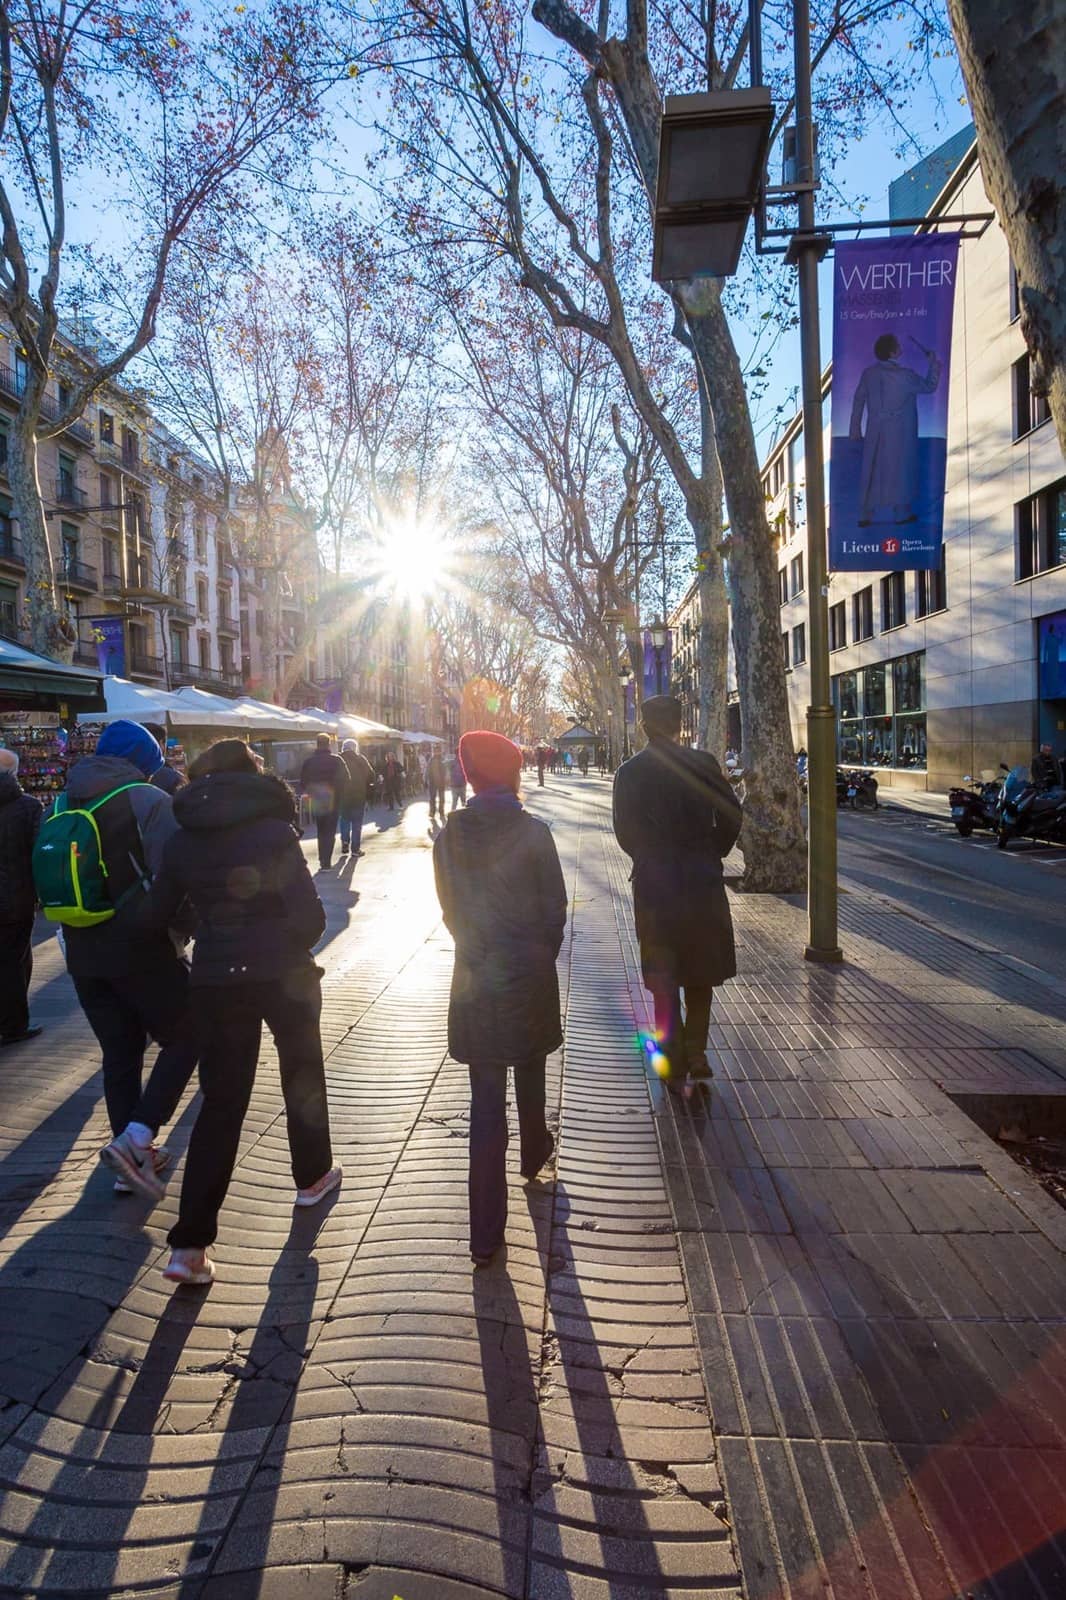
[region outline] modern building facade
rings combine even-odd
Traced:
[[[844,764],[875,766],[887,785],[942,791],[965,775],[1029,760],[1041,737],[1066,752],[1066,465],[1044,402],[1032,395],[1008,248],[998,224],[960,246],[950,384],[943,565],[938,573],[832,573],[828,584],[832,690],[838,717],[838,756]],[[770,522],[778,537],[782,645],[797,745],[804,741],[809,677],[802,425],[797,417],[766,460],[765,483]],[[972,141],[928,209],[931,223],[938,214],[990,212]],[[893,215],[914,215],[915,184],[904,179],[892,191]],[[828,444],[828,382],[823,413]]]

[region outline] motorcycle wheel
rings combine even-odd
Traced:
[[[868,792],[860,791],[855,798],[854,803],[855,807],[863,809],[878,809],[878,801],[876,795],[871,796]]]
[[[973,826],[972,822],[964,821],[956,822],[957,831],[963,838],[969,838],[973,831]]]
[[[1010,836],[1009,831],[1002,827],[997,830],[997,847],[1002,850],[1006,849]]]

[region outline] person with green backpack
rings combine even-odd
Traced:
[[[80,1004],[101,1047],[105,1102],[114,1138],[101,1152],[101,1161],[115,1173],[118,1193],[136,1191],[156,1201],[164,1191],[160,1177],[170,1154],[155,1143],[159,1129],[171,1119],[199,1059],[189,1009],[189,965],[179,950],[184,941],[166,929],[145,931],[139,916],[144,897],[160,868],[165,844],[177,828],[170,797],[148,781],[163,762],[159,744],[144,727],[120,719],[107,726],[94,753],[71,765],[66,790],[40,828],[33,856],[34,883],[44,916],[62,926],[67,964]],[[161,1047],[147,1082],[142,1084],[145,1052],[150,1038]]]

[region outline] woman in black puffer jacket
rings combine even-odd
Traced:
[[[277,777],[261,774],[249,748],[237,739],[215,743],[190,768],[191,782],[174,797],[174,816],[181,826],[166,846],[162,869],[147,899],[145,913],[152,925],[168,927],[186,896],[197,918],[190,985],[201,1047],[199,1072],[203,1101],[190,1141],[177,1223],[167,1236],[174,1252],[163,1276],[184,1283],[210,1283],[215,1270],[205,1250],[216,1238],[218,1216],[230,1182],[255,1077],[263,1022],[271,1029],[278,1054],[297,1205],[313,1205],[338,1186],[342,1171],[333,1166],[320,1029],[320,971],[309,952],[326,926],[324,913],[300,847],[291,792]]]

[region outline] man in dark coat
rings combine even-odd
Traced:
[[[367,800],[374,781],[374,772],[369,762],[360,752],[355,739],[346,739],[343,743],[340,758],[348,771],[348,781],[342,801],[339,820],[342,856],[350,851],[354,857],[362,857],[361,838]]]
[[[161,724],[146,722],[141,725],[156,739],[163,757],[163,763],[150,779],[151,783],[173,797],[176,792],[186,784],[186,779],[183,774],[166,762],[167,739],[165,730]]]
[[[308,794],[316,827],[319,865],[322,872],[330,869],[341,807],[349,780],[348,770],[341,758],[331,752],[329,734],[320,734],[316,740],[316,750],[303,764],[300,781],[301,792]]]
[[[1051,744],[1046,742],[1040,744],[1038,752],[1034,757],[1031,766],[1031,779],[1038,789],[1045,790],[1060,787],[1062,783],[1062,772],[1059,763],[1054,756]]]
[[[556,964],[565,929],[567,895],[555,845],[548,826],[526,813],[518,796],[522,751],[510,741],[492,732],[471,732],[461,738],[458,758],[475,792],[464,810],[452,814],[434,846],[435,877],[445,923],[456,943],[448,1022],[448,1045],[453,1058],[470,1066],[471,1098],[469,1195],[472,1258],[483,1265],[503,1243],[507,1216],[507,1067],[514,1066],[523,1176],[531,1181],[550,1158],[555,1145],[545,1121],[545,1057],[563,1041]]]
[[[614,779],[614,830],[620,846],[633,860],[632,880],[636,929],[640,945],[643,980],[653,997],[660,1073],[668,1083],[682,1084],[687,1076],[708,1077],[706,1050],[713,988],[736,974],[732,921],[724,886],[722,862],[740,834],[741,808],[716,759],[708,753],[683,748],[677,743],[682,721],[682,702],[666,695],[646,699],[641,716],[649,744],[620,767]]]
[[[0,748],[0,1045],[8,1046],[40,1035],[41,1027],[30,1025],[27,994],[32,970],[32,933],[37,900],[31,870],[31,856],[43,813],[39,800],[23,791],[18,780],[19,759],[16,752]]]
[[[435,747],[431,755],[427,768],[427,779],[429,799],[429,815],[431,822],[439,812],[440,822],[444,822],[444,792],[446,784],[446,774],[440,747]]]

